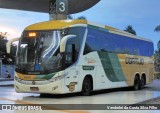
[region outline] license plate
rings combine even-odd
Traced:
[[[30,87],[30,90],[34,92],[37,91],[39,91],[39,88],[37,87]]]

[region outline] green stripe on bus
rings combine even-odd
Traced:
[[[108,53],[109,58],[112,65],[112,67],[114,71],[116,78],[120,81],[125,81],[126,79],[126,78],[122,70],[121,63],[120,65],[119,59],[116,53]]]
[[[52,78],[52,77],[56,75],[56,73],[50,73],[52,74],[42,75],[36,75],[36,78],[34,79],[44,79],[48,80]]]
[[[98,52],[98,54],[100,58],[102,64],[106,75],[109,80],[113,82],[123,81],[127,80],[126,79],[123,73],[119,60],[116,53],[100,52]]]
[[[56,73],[51,73],[53,74],[49,74],[44,77],[44,78],[48,80],[52,78],[52,77],[56,75]]]

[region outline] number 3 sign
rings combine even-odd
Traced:
[[[59,14],[68,14],[68,0],[57,0],[56,3],[56,12]]]

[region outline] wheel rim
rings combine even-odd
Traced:
[[[83,95],[89,95],[91,90],[91,86],[89,78],[85,78],[83,85],[83,91],[82,89]]]
[[[86,93],[88,93],[90,89],[89,82],[87,79],[85,82],[84,89]]]

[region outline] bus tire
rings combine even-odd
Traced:
[[[134,90],[139,90],[140,88],[140,84],[141,84],[140,80],[138,76],[135,76],[134,83],[134,87],[133,85]]]
[[[140,88],[144,88],[145,84],[146,86],[146,81],[145,76],[142,76],[141,79],[141,83]]]
[[[89,96],[91,93],[92,86],[91,85],[91,81],[89,77],[85,77],[84,81],[83,82],[81,94],[84,96]]]

